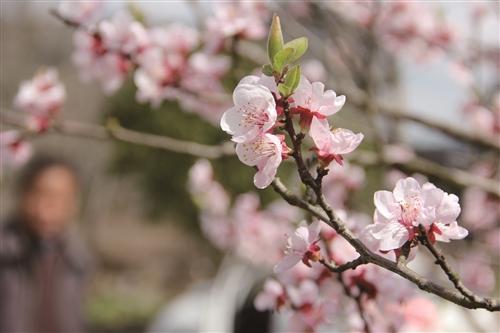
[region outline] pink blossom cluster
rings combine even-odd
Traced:
[[[66,98],[66,93],[64,85],[60,81],[56,69],[49,68],[49,69],[40,70],[32,79],[22,82],[14,101],[15,107],[27,115],[28,126],[32,131],[39,132],[43,132],[49,128],[52,122],[61,110]]]
[[[474,98],[464,105],[463,110],[468,122],[472,125],[473,129],[485,136],[494,139],[500,135],[500,90],[494,94],[489,103],[481,102]]]
[[[402,53],[414,57],[418,60],[422,60],[434,57],[441,54],[451,48],[457,38],[454,27],[450,26],[442,16],[430,4],[400,0],[383,2],[354,0],[356,1],[338,2],[332,3],[332,9],[337,11],[364,27],[373,31],[387,50],[398,53]]]
[[[260,40],[267,36],[267,21],[269,18],[269,12],[264,3],[255,1],[234,1],[232,2],[216,2],[214,5],[214,13],[206,21],[206,39],[207,47],[213,50],[219,50],[224,47],[224,43],[228,38],[237,39]]]
[[[26,116],[26,127],[31,131],[37,133],[42,133],[49,129],[53,122],[60,112],[67,96],[64,85],[60,82],[57,71],[51,68],[41,70],[35,74],[33,78],[22,82],[14,99],[15,108]],[[0,133],[0,147],[1,165],[9,167],[18,167],[28,161],[32,154],[32,149],[31,145],[27,140],[27,135],[17,130],[8,130]]]
[[[155,27],[148,27],[125,11],[118,12],[109,18],[88,26],[83,18],[88,16],[85,12],[91,8],[83,2],[71,5],[63,4],[59,11],[60,15],[69,20],[81,23],[74,35],[75,50],[73,56],[73,61],[79,69],[82,79],[87,81],[92,80],[100,83],[105,93],[114,93],[121,87],[127,78],[132,77],[137,88],[137,100],[158,107],[166,100],[176,100],[186,111],[195,111],[211,122],[218,121],[223,110],[227,107],[226,96],[221,80],[226,74],[231,64],[231,59],[225,55],[224,47],[213,47],[213,44],[222,45],[227,38],[256,39],[264,37],[265,31],[266,9],[260,3],[236,2],[228,4],[217,4],[216,16],[207,18],[207,29],[204,35],[192,28],[178,23]]]
[[[457,219],[460,212],[460,207],[457,195],[449,194],[429,183],[421,185],[413,177],[408,177],[397,182],[393,191],[377,191],[374,196],[375,208],[374,223],[368,226],[364,230],[365,241],[375,250],[385,253],[392,251],[397,255],[402,247],[408,242],[412,242],[420,233],[419,226],[424,227],[427,235],[432,242],[438,241],[447,242],[451,240],[464,238],[469,234],[466,229],[458,225]]]
[[[26,141],[22,134],[16,130],[8,130],[6,131],[0,132],[0,165],[3,171],[3,167],[10,167],[14,168],[20,166],[28,161],[32,154],[32,148],[30,143]],[[0,176],[3,173],[3,172],[0,172]]]
[[[228,195],[220,184],[214,179],[213,170],[208,160],[198,160],[190,170],[189,185],[193,199],[199,208],[201,225],[202,230],[207,238],[218,248],[225,251],[230,251],[249,262],[260,266],[264,265],[270,267],[276,263],[281,256],[281,250],[285,242],[283,235],[289,233],[291,223],[301,217],[297,209],[291,208],[282,201],[273,202],[265,208],[260,207],[259,197],[254,193],[246,193],[238,196],[231,207]]]
[[[374,265],[364,265],[338,275],[340,281],[325,267],[312,259],[319,257],[340,264],[356,259],[359,255],[347,241],[321,222],[314,222],[308,226],[302,223],[288,239],[287,254],[275,268],[277,278],[270,278],[265,281],[263,289],[255,299],[256,309],[277,311],[289,316],[289,329],[299,332],[308,332],[330,327],[341,328],[346,331],[362,331],[364,323],[352,298],[346,297],[346,292],[357,297],[363,309],[363,315],[373,331],[380,332],[403,329],[418,331],[438,328],[437,312],[433,303],[426,299],[417,297],[410,283],[391,273]],[[362,233],[362,226],[368,223],[369,218],[360,213],[349,216],[340,210],[342,217],[356,234]],[[424,305],[429,311],[422,312],[418,307]]]
[[[356,134],[347,129],[339,128],[331,129],[327,117],[332,116],[340,110],[345,102],[345,96],[337,96],[333,90],[325,90],[324,84],[320,82],[310,82],[306,77],[302,76],[295,92],[290,97],[285,98],[278,93],[275,79],[264,74],[260,76],[248,76],[243,78],[234,90],[233,97],[234,106],[225,112],[221,120],[221,128],[227,133],[232,135],[232,139],[236,144],[236,152],[240,161],[249,166],[255,166],[258,170],[254,178],[254,183],[257,188],[265,188],[272,182],[283,159],[287,158],[289,150],[284,140],[285,136],[279,133],[278,127],[283,126],[284,106],[289,107],[291,115],[298,115],[300,124],[303,131],[307,131],[314,143],[313,150],[323,166],[327,167],[334,159],[338,164],[343,165],[343,155],[350,153],[355,150],[364,137],[361,133]]]

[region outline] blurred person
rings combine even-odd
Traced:
[[[34,158],[26,167],[21,175],[19,183],[19,196],[15,212],[0,225],[0,332],[4,333],[55,333],[59,332],[70,333],[84,332],[82,312],[82,301],[90,264],[90,258],[81,240],[71,227],[72,221],[78,211],[79,185],[76,169],[67,161],[47,156]]]

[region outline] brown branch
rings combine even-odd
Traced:
[[[107,127],[74,121],[64,120],[56,123],[54,128],[49,129],[49,133],[65,135],[97,140],[116,140],[121,142],[159,149],[210,159],[215,159],[235,154],[233,144],[229,143],[217,146],[213,146],[175,139],[161,135],[155,135],[127,129],[115,123],[110,123]],[[389,165],[393,165],[407,172],[416,172],[439,178],[456,185],[463,187],[474,186],[494,195],[500,198],[500,186],[496,181],[475,175],[462,170],[446,167],[426,159],[417,157],[405,163],[396,162],[372,152],[366,151],[361,151],[353,154],[351,160],[364,166],[377,165],[382,158]],[[3,124],[10,125],[25,130],[29,130],[22,114],[13,111],[1,110],[1,120]],[[303,174],[307,169],[304,163]]]
[[[466,143],[474,144],[500,153],[500,140],[487,137],[480,134],[445,124],[440,121],[433,120],[423,116],[421,116],[422,112],[415,110],[410,111],[405,108],[381,103],[380,101],[377,101],[378,105],[377,109],[380,114],[398,120],[410,121],[440,132],[448,136]],[[265,51],[257,45],[249,43],[244,43],[238,51],[244,58],[261,63],[266,63],[267,59]],[[345,89],[339,89],[338,92],[346,95],[348,99],[348,103],[354,105],[362,111],[366,111],[367,101],[366,94],[358,89],[353,88]]]
[[[109,121],[106,127],[103,126],[64,120],[66,121],[57,121],[47,132],[96,140],[113,140],[147,147],[160,149],[172,152],[210,159],[215,159],[227,156],[234,155],[234,149],[233,144],[225,144],[217,146],[211,146],[189,141],[185,141],[160,135],[156,135],[130,130],[120,126],[117,121]],[[2,123],[20,128],[28,131],[29,129],[23,116],[14,112],[6,111],[1,111],[1,117]]]
[[[357,268],[357,267],[368,263],[366,259],[361,256],[356,259],[340,265],[335,264],[334,262],[330,262],[324,259],[320,259],[319,262],[324,266],[331,272],[336,273],[341,273],[348,270]]]
[[[457,290],[463,295],[471,300],[475,300],[475,296],[473,292],[468,289],[461,281],[457,273],[453,271],[451,267],[448,264],[445,257],[432,243],[429,239],[426,230],[421,224],[419,227],[420,234],[418,238],[421,243],[426,247],[436,260],[435,263],[440,266],[440,267]]]
[[[319,219],[327,223],[351,245],[356,249],[360,256],[365,258],[368,263],[372,263],[387,269],[414,283],[421,289],[441,297],[464,307],[473,309],[478,308],[482,308],[492,311],[500,311],[500,301],[476,296],[472,299],[458,292],[429,281],[417,273],[406,266],[404,260],[396,263],[384,258],[368,249],[345,225],[345,224],[335,213],[332,208],[328,205],[322,192],[321,184],[317,184],[305,164],[301,154],[301,150],[302,136],[296,134],[293,125],[290,113],[285,106],[285,129],[289,136],[293,146],[294,151],[292,155],[297,165],[299,175],[301,180],[306,187],[310,187],[315,193],[319,207],[311,204],[293,194],[277,179],[273,182],[273,188],[289,203],[299,207],[307,211]]]
[[[345,295],[354,300],[360,316],[363,322],[364,328],[364,332],[367,333],[371,333],[371,331],[367,318],[366,319],[364,308],[362,302],[362,294],[361,290],[358,294],[359,295],[354,295],[351,291],[349,287],[344,281],[342,275],[343,274],[339,274],[337,278],[337,279],[342,286]]]
[[[500,198],[500,185],[498,181],[480,176],[463,170],[446,166],[422,157],[416,156],[409,160],[404,162],[394,160],[383,154],[382,155],[367,151],[361,151],[352,153],[350,160],[364,166],[375,165],[379,165],[381,162],[394,167],[408,173],[420,173],[428,176],[432,176],[461,187],[476,187]]]
[[[492,139],[483,135],[478,132],[473,132],[452,126],[447,125],[439,121],[434,120],[421,115],[423,112],[411,111],[395,106],[388,105],[378,102],[379,105],[378,110],[380,114],[398,120],[403,120],[413,122],[438,131],[446,135],[455,139],[499,152],[500,152],[500,140],[496,139]],[[354,105],[362,111],[367,111],[367,107],[371,100],[361,91],[352,89],[348,91],[343,91],[348,97],[350,105]]]
[[[384,268],[406,279],[415,284],[419,288],[461,306],[471,309],[475,309],[482,308],[491,311],[500,311],[500,300],[479,297],[475,300],[471,300],[460,293],[444,287],[426,279],[411,269],[404,265],[398,264],[370,251],[350,230],[346,228],[344,222],[334,214],[331,220],[320,207],[312,205],[303,200],[294,194],[276,177],[272,184],[276,192],[286,201],[292,205],[301,208],[305,210],[315,217],[331,226],[357,250],[359,254],[365,258],[368,262]]]

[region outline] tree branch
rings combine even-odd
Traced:
[[[354,269],[360,266],[368,263],[366,259],[361,256],[356,259],[340,265],[335,264],[334,262],[330,262],[324,259],[320,259],[319,262],[329,270],[334,273],[341,273],[350,269]]]
[[[420,234],[418,238],[421,243],[426,247],[436,260],[435,263],[440,266],[443,271],[454,286],[460,293],[471,300],[475,300],[475,296],[473,292],[468,289],[460,280],[457,273],[453,271],[451,267],[448,264],[445,257],[432,243],[429,239],[426,231],[424,227],[420,225],[419,228]]]
[[[216,159],[221,157],[234,155],[234,149],[233,144],[229,143],[217,146],[211,146],[189,141],[185,141],[159,135],[155,135],[131,130],[121,127],[117,121],[109,121],[106,127],[103,126],[64,120],[66,121],[56,121],[54,125],[48,129],[48,133],[52,133],[98,140],[111,140],[160,149],[183,154],[210,159]],[[2,123],[21,128],[25,130],[29,130],[24,117],[16,113],[2,110],[1,115]]]
[[[348,242],[352,246],[356,249],[360,256],[365,258],[367,262],[375,264],[389,270],[414,283],[421,289],[434,294],[457,304],[470,309],[482,308],[492,311],[500,311],[500,301],[476,296],[472,299],[460,293],[432,282],[426,279],[406,266],[404,261],[397,263],[391,261],[371,251],[346,227],[344,222],[336,215],[332,208],[328,205],[322,192],[321,184],[317,183],[307,168],[301,154],[301,149],[302,137],[296,134],[293,125],[290,113],[285,106],[285,129],[289,136],[293,146],[294,151],[292,155],[297,165],[299,175],[302,182],[306,187],[310,187],[314,192],[319,206],[313,205],[305,201],[292,193],[276,178],[272,184],[274,188],[289,204],[302,208],[329,225]]]
[[[216,159],[235,154],[232,142],[221,145],[207,145],[172,138],[161,135],[155,135],[123,128],[119,124],[110,122],[107,126],[102,126],[67,120],[60,120],[47,132],[96,140],[111,140],[153,148],[210,159]],[[391,160],[387,157],[366,150],[353,153],[351,160],[354,162],[364,166],[377,165],[382,158],[388,165],[392,165],[407,172],[416,172],[439,178],[461,187],[475,186],[500,198],[500,185],[496,181],[475,175],[459,169],[446,167],[432,161],[418,157],[404,163]],[[1,110],[1,123],[29,131],[24,116],[17,112]],[[307,169],[304,163],[303,174]]]

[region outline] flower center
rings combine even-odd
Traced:
[[[269,116],[264,110],[264,103],[250,103],[250,102],[240,108],[239,110],[242,115],[240,123],[240,126],[253,126],[255,125],[259,127],[263,127],[265,123],[269,121]]]
[[[401,209],[402,210],[401,217],[401,223],[406,226],[412,226],[414,221],[416,221],[417,218],[420,211],[421,206],[420,201],[417,197],[412,197],[408,199],[410,200],[406,200],[400,203]]]

